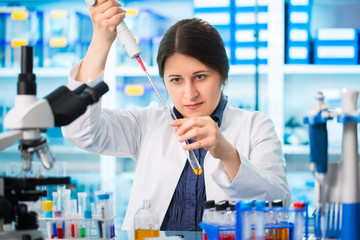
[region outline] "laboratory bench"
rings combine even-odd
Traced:
[[[202,240],[203,238],[202,232],[198,231],[160,231],[160,237],[166,237],[177,236],[183,239],[190,240]],[[134,231],[123,231],[119,229],[120,230],[116,230],[116,240],[131,240],[135,239],[134,236]]]

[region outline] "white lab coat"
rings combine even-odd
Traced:
[[[142,205],[144,199],[151,199],[152,206],[159,215],[161,225],[186,162],[186,155],[169,124],[171,119],[166,112],[155,103],[151,103],[147,108],[131,108],[124,110],[117,109],[113,111],[101,108],[101,102],[88,107],[87,111],[80,117],[68,126],[61,128],[65,139],[90,152],[134,159],[137,163],[131,196],[122,228],[124,230],[133,230],[134,215]],[[265,199],[271,201],[275,199],[282,199],[286,205],[290,205],[290,195],[284,170],[285,163],[280,142],[275,132],[273,123],[268,117],[259,112],[251,112],[232,107],[227,104],[224,111],[223,118],[220,130],[224,137],[236,147],[241,159],[241,165],[236,177],[233,182],[229,180],[219,160],[207,153],[204,160],[203,172],[207,199],[218,201],[226,199],[230,200],[253,199]],[[81,84],[74,80],[79,67],[79,62],[71,71],[69,79],[69,88],[74,88]],[[88,83],[91,87],[103,79],[103,73]]]

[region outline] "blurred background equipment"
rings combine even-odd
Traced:
[[[222,37],[231,63],[228,82],[224,89],[231,105],[251,111],[257,109],[270,116],[274,122],[277,133],[283,143],[284,156],[287,163],[286,171],[292,199],[310,201],[309,210],[315,209],[316,201],[314,196],[315,178],[309,167],[310,150],[306,127],[301,121],[313,104],[313,97],[319,90],[323,92],[325,104],[337,109],[341,108],[342,88],[360,89],[360,69],[358,55],[358,30],[360,26],[360,2],[356,0],[343,1],[339,0],[318,1],[304,0],[219,0],[215,1],[201,0],[173,0],[169,1],[151,0],[127,0],[120,2],[127,12],[126,23],[133,33],[142,51],[142,59],[165,101],[171,104],[158,73],[156,61],[157,50],[163,34],[172,23],[183,18],[200,17],[214,24]],[[34,45],[34,71],[41,86],[37,92],[40,99],[61,85],[66,85],[70,67],[84,56],[92,36],[92,29],[88,5],[82,0],[31,1],[23,0],[2,0],[0,4],[0,132],[4,131],[4,117],[14,106],[17,76],[20,71],[20,45]],[[64,141],[59,127],[49,127],[47,131],[47,143],[56,154],[57,162],[68,162],[68,172],[71,176],[74,191],[83,192],[106,191],[113,192],[117,216],[116,223],[120,227],[126,209],[134,175],[135,163],[132,159],[101,156],[85,152]],[[154,90],[137,64],[116,41],[110,52],[105,79],[111,91],[103,97],[103,106],[110,108],[123,108],[131,106],[147,106],[150,101],[159,101]],[[341,157],[342,125],[334,121],[327,121],[328,141],[328,179],[332,179],[332,167]],[[0,153],[0,171],[6,171],[7,164],[19,160],[18,144],[10,146]],[[253,82],[258,73],[258,90]],[[258,104],[254,101],[258,93]]]

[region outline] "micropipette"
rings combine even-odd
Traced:
[[[174,113],[170,107],[165,103],[151,78],[146,69],[140,57],[141,51],[137,43],[135,38],[132,33],[128,28],[123,19],[116,27],[117,37],[119,41],[122,46],[126,51],[131,58],[136,58],[136,59],[142,68],[147,77],[156,93],[164,108],[170,115],[173,120],[177,119]],[[193,169],[193,170],[196,175],[200,175],[202,173],[202,169],[196,157],[194,152],[191,150],[185,150],[189,163]],[[96,0],[85,0],[88,5],[94,5],[96,2]],[[187,145],[191,143],[188,141],[184,141],[181,145]]]

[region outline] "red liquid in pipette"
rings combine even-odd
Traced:
[[[145,70],[146,72],[146,69],[140,57],[138,57],[140,56],[136,57],[136,59],[142,68],[144,72]]]

